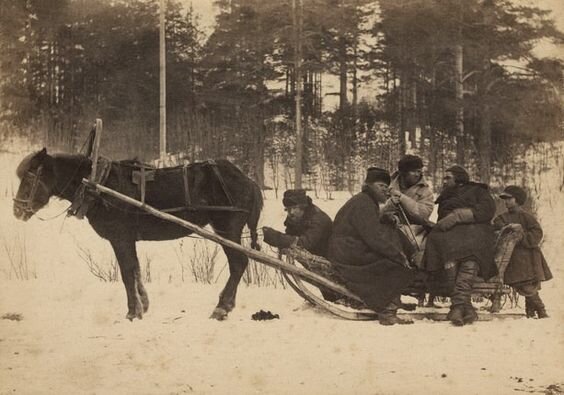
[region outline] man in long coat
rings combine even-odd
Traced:
[[[413,321],[400,319],[397,315],[397,310],[401,305],[400,296],[402,291],[413,281],[414,271],[410,269],[408,260],[402,249],[399,231],[393,226],[380,222],[379,203],[385,203],[387,196],[387,191],[390,181],[390,175],[386,170],[372,167],[368,170],[362,191],[349,199],[336,215],[333,226],[333,233],[329,242],[328,258],[349,289],[360,297],[367,306],[378,313],[379,322],[384,325],[409,324]]]
[[[448,318],[454,325],[459,326],[471,323],[477,319],[477,314],[471,303],[471,294],[476,275],[480,275],[486,281],[497,273],[494,258],[494,244],[495,238],[491,221],[495,214],[496,207],[487,185],[469,181],[469,176],[465,169],[460,166],[456,165],[447,169],[443,184],[443,189],[436,201],[438,205],[438,221],[427,238],[423,267],[426,271],[434,272],[445,269],[448,280],[453,289],[451,297],[451,306]]]
[[[294,245],[303,248],[313,254],[319,256],[326,258],[327,254],[328,241],[332,231],[332,220],[327,214],[314,204],[310,198],[303,189],[294,189],[285,191],[283,199],[283,204],[287,213],[287,217],[284,223],[285,227],[285,233],[280,232],[268,227],[263,227],[264,239],[266,243],[279,248],[288,248]],[[321,287],[320,289],[323,296],[326,300],[335,301],[339,296],[331,291]]]

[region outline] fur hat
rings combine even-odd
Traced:
[[[460,184],[466,184],[470,181],[468,172],[461,166],[457,165],[454,165],[447,169],[446,168],[446,172],[451,172],[454,176],[455,183]]]
[[[422,169],[423,167],[423,163],[422,159],[418,156],[408,154],[401,158],[398,163],[398,170],[405,173],[410,171]]]
[[[519,186],[511,185],[505,188],[503,192],[498,196],[503,199],[514,197],[518,205],[522,205],[526,202],[527,198],[527,194],[525,190]]]
[[[367,169],[367,175],[366,173],[365,183],[370,184],[368,183],[373,183],[378,181],[383,182],[389,185],[391,181],[391,179],[390,175],[388,171],[384,169],[376,167],[371,167]]]
[[[291,189],[284,191],[283,202],[284,207],[300,206],[306,206],[313,203],[310,197],[306,195],[305,189]]]

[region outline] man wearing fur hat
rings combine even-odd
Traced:
[[[333,233],[329,242],[328,257],[336,271],[345,282],[346,286],[363,300],[367,306],[378,313],[379,322],[383,325],[408,324],[413,322],[397,317],[397,310],[401,305],[400,296],[403,290],[413,281],[414,271],[410,269],[408,260],[402,250],[399,231],[395,227],[381,222],[379,204],[386,202],[390,176],[387,170],[374,167],[368,169],[362,191],[348,200],[336,215],[333,226]]]
[[[303,189],[293,189],[285,191],[283,198],[283,204],[287,213],[287,217],[284,223],[285,227],[285,233],[280,232],[268,227],[263,227],[264,241],[268,244],[281,249],[290,247],[295,245],[304,249],[317,256],[326,257],[328,242],[332,229],[332,221],[328,215],[313,203],[311,199]],[[323,295],[326,300],[333,301],[337,299],[337,295],[326,289],[320,288]]]
[[[423,166],[423,162],[420,157],[412,155],[406,155],[398,161],[398,170],[392,176],[389,191],[390,197],[382,209],[383,215],[394,215],[400,224],[400,228],[411,242],[418,245],[421,250],[423,249],[423,239],[426,234],[424,226],[428,225],[430,216],[433,210],[434,200],[432,192],[422,173]],[[401,209],[405,215],[406,219],[400,211]]]
[[[438,221],[427,238],[423,266],[427,271],[434,272],[445,269],[449,284],[453,287],[450,311],[447,317],[454,325],[459,326],[472,323],[478,318],[477,314],[471,302],[471,294],[476,275],[480,275],[486,281],[497,273],[494,258],[494,238],[493,228],[490,223],[495,214],[496,207],[487,185],[474,182],[470,182],[468,173],[463,167],[456,165],[447,169],[444,178],[442,192],[436,201],[438,205]]]

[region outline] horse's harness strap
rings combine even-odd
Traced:
[[[231,207],[234,207],[233,201],[223,178],[218,168],[217,163],[213,160],[208,160],[208,162],[213,170],[226,196]]]
[[[68,211],[69,216],[73,215],[82,220],[96,199],[98,192],[87,190],[87,185],[81,184],[76,193],[73,201]],[[96,173],[93,178],[92,182],[104,185],[108,178],[111,168],[112,162],[110,159],[103,157],[99,157],[96,169]]]
[[[24,211],[33,212],[33,208],[32,206],[39,184],[48,192],[48,188],[45,183],[41,179],[41,174],[43,170],[43,165],[40,165],[35,172],[29,170],[26,174],[26,177],[29,176],[33,177],[32,185],[30,191],[29,196],[25,199],[15,198],[14,200],[17,205],[21,207]]]
[[[186,207],[191,207],[191,203],[190,190],[188,176],[188,164],[186,164],[182,167],[183,179],[184,191],[185,199],[185,203]]]

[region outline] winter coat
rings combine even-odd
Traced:
[[[401,191],[400,204],[410,224],[406,223],[397,206],[389,199],[382,208],[382,214],[392,214],[397,216],[400,220],[402,230],[410,240],[414,237],[421,248],[422,248],[426,234],[425,228],[422,224],[427,224],[434,207],[434,199],[433,194],[428,184],[423,177],[415,184],[406,189],[401,188],[399,176],[399,171],[393,174],[390,188],[396,189]]]
[[[533,215],[521,209],[514,212],[505,212],[494,219],[494,227],[499,230],[506,225],[511,224],[519,224],[523,227],[524,236],[517,244],[514,249],[507,267],[504,274],[504,283],[511,285],[527,282],[537,282],[550,280],[552,276],[551,272],[539,246],[543,236],[543,232],[540,225]]]
[[[433,210],[434,204],[434,199],[433,194],[428,184],[423,177],[415,184],[406,189],[402,189],[400,185],[399,173],[395,172],[391,180],[390,188],[396,189],[401,191],[402,195],[400,199],[400,203],[414,230],[418,230],[416,234],[420,233],[422,230],[421,224],[426,224]],[[389,199],[383,207],[381,212],[385,213],[398,211],[396,205]]]
[[[304,215],[299,223],[293,223],[288,219],[283,223],[286,227],[285,233],[289,235],[298,237],[297,245],[316,255],[326,257],[328,243],[332,230],[332,221],[328,215],[315,205],[311,204],[306,209]]]
[[[333,264],[337,272],[344,280],[347,287],[353,292],[363,299],[367,306],[376,311],[383,309],[393,298],[399,295],[413,280],[414,272],[406,267],[407,261],[401,249],[399,230],[393,227],[380,222],[379,209],[377,201],[369,189],[365,188],[346,202],[336,215],[333,226],[333,233],[329,242],[328,258]]]
[[[495,202],[491,196],[487,185],[471,182],[445,189],[436,200],[438,204],[438,222],[457,209],[470,209],[473,213],[471,223],[458,223],[445,232],[435,226],[427,238],[425,252],[423,260],[423,268],[428,271],[436,271],[444,268],[445,263],[453,261],[462,261],[468,259],[475,259],[479,265],[479,274],[485,281],[498,273],[494,260],[494,248],[495,238],[493,227],[490,223],[495,214]]]

